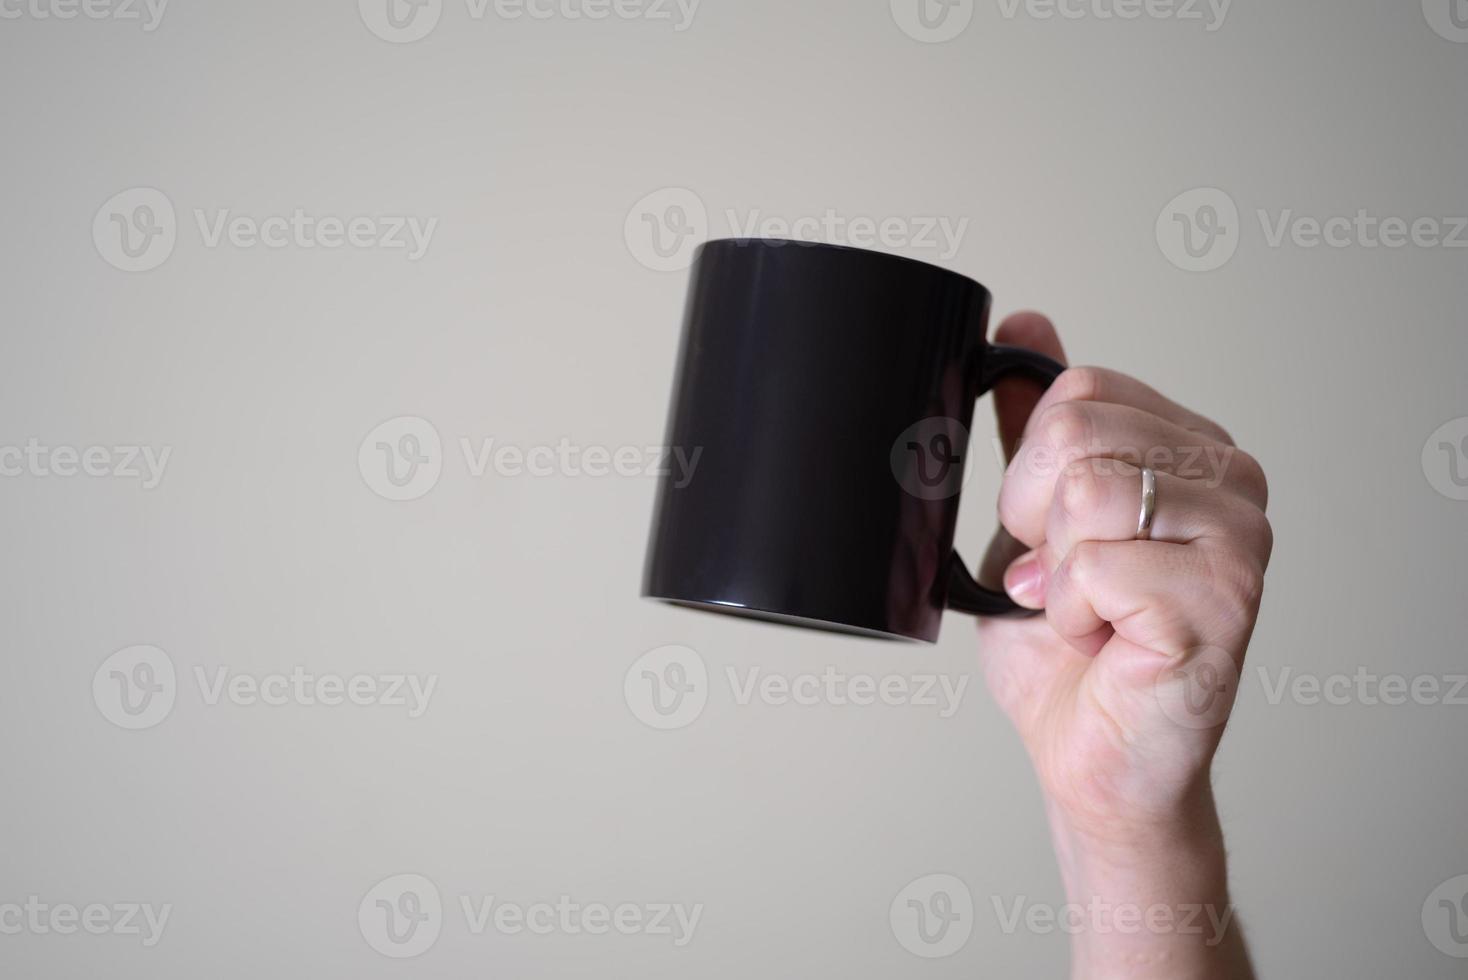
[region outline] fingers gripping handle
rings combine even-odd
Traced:
[[[947,603],[949,608],[980,616],[1001,616],[1028,615],[1032,613],[1017,604],[1003,592],[986,588],[978,584],[968,570],[960,555],[955,550],[950,561],[950,578]],[[1013,375],[1025,376],[1048,387],[1065,370],[1064,366],[1044,355],[1022,348],[996,345],[989,348],[980,382],[980,395],[988,393],[1001,379]]]

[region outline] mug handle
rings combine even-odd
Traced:
[[[1039,382],[1047,388],[1065,370],[1064,366],[1046,356],[1030,350],[1013,346],[991,345],[986,352],[983,374],[980,379],[978,397],[988,394],[1003,377],[1018,374]],[[955,550],[952,554],[947,606],[958,611],[989,617],[1034,615],[1035,611],[1018,606],[1005,592],[988,589],[978,584],[968,570],[961,556]]]

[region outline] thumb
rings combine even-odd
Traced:
[[[1029,378],[1012,376],[997,383],[993,394],[999,434],[1008,460],[1012,459],[1030,416],[1043,394],[1043,387]],[[1050,356],[1064,365],[1068,363],[1060,340],[1054,326],[1048,318],[1036,312],[1022,312],[1011,315],[999,327],[993,340],[997,344],[1021,347]]]

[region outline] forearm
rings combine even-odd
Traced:
[[[1253,973],[1237,917],[1229,896],[1223,839],[1210,793],[1176,814],[1138,827],[1083,828],[1052,806],[1051,825],[1070,908],[1073,980],[1253,980]]]

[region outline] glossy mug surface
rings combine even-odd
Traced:
[[[666,443],[697,462],[691,473],[669,474],[659,486],[643,584],[644,596],[700,609],[875,637],[935,641],[945,606],[992,616],[1018,611],[1006,596],[977,586],[952,548],[975,400],[1003,376],[1019,372],[1048,384],[1062,366],[1034,352],[987,343],[990,292],[964,275],[910,259],[848,247],[768,240],[730,240],[705,243],[694,261]]]

